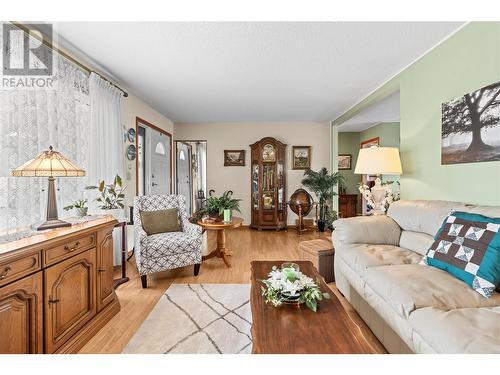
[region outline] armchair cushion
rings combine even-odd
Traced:
[[[143,257],[150,257],[155,258],[184,253],[189,252],[200,252],[202,239],[201,236],[193,236],[183,232],[169,232],[167,233],[161,233],[148,236],[142,239],[141,245]]]
[[[176,208],[172,208],[170,209],[159,210],[151,211],[140,211],[140,215],[143,228],[148,235],[152,235],[160,233],[173,232],[177,232],[182,230],[179,218],[179,210]]]

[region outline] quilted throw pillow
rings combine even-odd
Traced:
[[[489,298],[500,283],[500,218],[489,218],[482,215],[460,212],[454,212],[447,217],[436,234],[434,242],[421,263],[442,269],[471,286],[477,292],[485,297]]]

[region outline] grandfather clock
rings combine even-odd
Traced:
[[[279,230],[287,227],[286,181],[285,156],[286,144],[270,137],[266,137],[251,145],[251,223],[250,227],[258,230],[267,229]]]

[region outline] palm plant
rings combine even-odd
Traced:
[[[322,167],[318,172],[309,169],[304,172],[304,176],[301,182],[303,186],[312,191],[316,196],[318,200],[320,208],[320,220],[324,225],[326,218],[326,207],[335,195],[337,195],[335,188],[338,184],[344,182],[344,177],[338,172],[329,174],[326,168]],[[332,210],[329,214],[333,214]]]

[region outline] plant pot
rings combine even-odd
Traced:
[[[101,215],[110,215],[117,219],[119,218],[122,211],[121,209],[101,209],[100,212]]]
[[[209,214],[208,216],[210,220],[213,220],[215,222],[219,222],[223,221],[223,215],[215,214]]]
[[[318,220],[317,224],[318,228],[319,233],[320,232],[324,232],[325,231],[326,221],[322,220]]]
[[[75,208],[76,215],[79,217],[83,217],[87,216],[88,212],[88,207],[83,207],[79,208]]]

